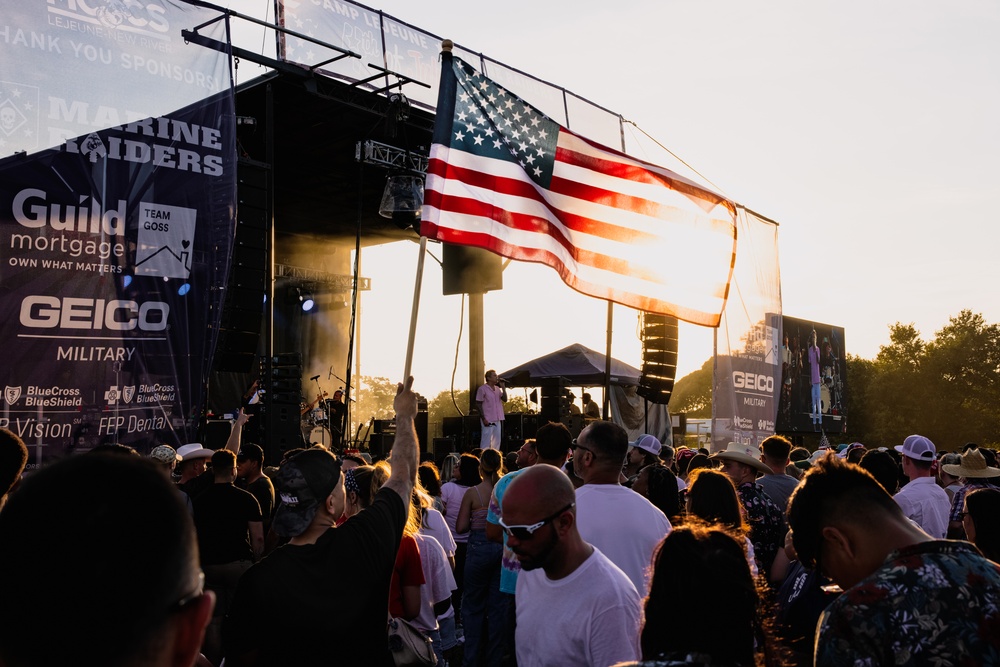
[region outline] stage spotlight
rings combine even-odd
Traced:
[[[132,275],[127,274],[123,276],[123,280],[122,281],[125,288],[129,287],[133,279]]]
[[[190,283],[183,283],[178,289],[178,296],[184,296],[190,291],[191,287]]]
[[[314,308],[315,302],[310,292],[306,292],[299,288],[295,288],[300,305],[303,312],[309,312]]]

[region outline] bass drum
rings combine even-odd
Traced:
[[[329,449],[334,444],[332,435],[330,431],[326,426],[318,425],[308,429],[303,429],[309,431],[305,434],[306,444],[307,447],[315,444],[320,444]]]
[[[820,389],[822,412],[824,414],[830,414],[831,406],[831,392],[829,387],[823,384]]]

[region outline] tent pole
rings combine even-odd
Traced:
[[[610,299],[607,303],[606,349],[606,358],[604,382],[603,419],[609,420],[610,396],[610,385],[612,354],[612,337],[614,308],[614,304]]]

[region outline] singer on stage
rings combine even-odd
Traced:
[[[480,415],[482,431],[481,444],[482,449],[500,449],[502,440],[502,426],[504,419],[504,413],[503,404],[507,399],[503,380],[498,380],[497,372],[490,370],[485,375],[486,383],[478,388],[476,395],[476,403]]]

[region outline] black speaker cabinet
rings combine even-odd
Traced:
[[[464,294],[474,294],[503,289],[502,273],[502,258],[498,255],[482,248],[443,243],[442,259],[443,295]]]

